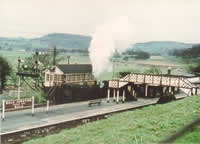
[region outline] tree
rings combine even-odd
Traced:
[[[150,54],[146,52],[141,51],[137,51],[139,52],[136,52],[136,54],[135,58],[138,59],[149,59],[150,58]]]
[[[0,81],[2,89],[4,89],[6,81],[7,81],[7,75],[8,77],[11,73],[12,69],[9,64],[7,60],[8,59],[3,58],[5,57],[0,56]]]
[[[181,50],[174,50],[173,55],[177,57],[181,57],[184,63],[188,64],[187,70],[192,73],[193,73],[198,76],[200,75],[200,44],[195,44],[197,45],[193,45],[192,48],[188,48]]]
[[[41,54],[37,57],[36,54],[33,54],[32,56],[25,58],[23,65],[23,66],[27,65],[29,67],[25,70],[22,70],[24,74],[25,73],[34,73],[35,71],[36,66],[35,62],[37,58],[38,60],[39,62],[38,67],[38,71],[39,77],[36,78],[24,77],[24,81],[31,89],[41,91],[41,90],[43,91],[45,87],[44,86],[44,71],[49,68],[53,65],[52,60],[53,62],[53,56],[51,54],[47,53],[43,54]],[[60,62],[63,58],[64,57],[56,57],[56,63]]]
[[[159,68],[153,67],[151,68],[146,70],[145,73],[148,74],[154,74],[159,75],[157,74],[162,74],[162,72]]]
[[[116,49],[113,55],[114,58],[120,58],[120,54]]]
[[[140,73],[140,70],[136,69],[131,69],[129,70],[118,72],[118,74],[117,74],[119,78],[122,78],[127,75],[133,73]]]
[[[200,63],[195,63],[195,64],[188,66],[188,71],[196,75],[196,76],[200,76]]]

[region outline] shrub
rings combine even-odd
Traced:
[[[153,67],[151,68],[146,70],[144,73],[151,74],[162,74],[161,70],[158,68]]]

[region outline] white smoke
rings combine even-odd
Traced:
[[[92,35],[92,40],[90,44],[89,50],[89,54],[91,62],[93,67],[93,71],[95,76],[98,77],[102,72],[111,70],[112,69],[112,65],[110,61],[110,59],[113,55],[116,50],[120,53],[124,51],[128,48],[129,48],[132,43],[133,45],[133,26],[130,22],[128,18],[128,17],[121,16],[109,21],[104,24],[97,27],[95,32],[93,36]]]

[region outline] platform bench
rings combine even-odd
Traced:
[[[96,99],[94,100],[90,100],[88,104],[89,107],[93,105],[94,104],[102,105],[101,104],[101,99]]]

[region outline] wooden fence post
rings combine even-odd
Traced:
[[[48,115],[49,107],[49,100],[47,100],[47,108],[46,111]]]
[[[5,100],[2,100],[2,118],[4,121],[5,117]]]
[[[32,96],[32,116],[34,116],[34,96]]]

